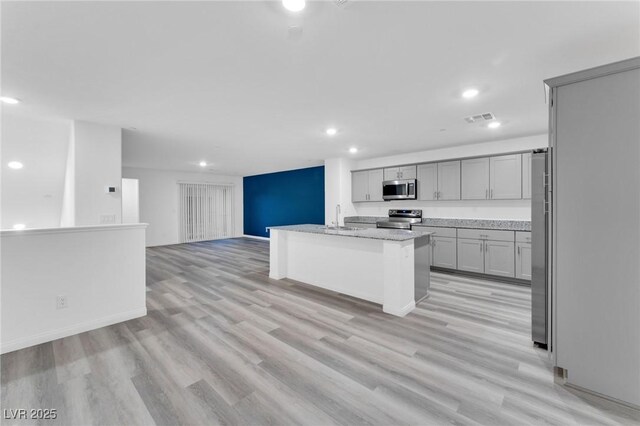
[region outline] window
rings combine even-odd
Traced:
[[[199,183],[179,183],[179,223],[180,241],[184,243],[234,237],[234,213],[233,192],[234,188],[232,185]]]

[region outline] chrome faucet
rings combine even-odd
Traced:
[[[336,207],[336,228],[340,228],[339,219],[340,213],[341,211],[340,204],[337,204]]]

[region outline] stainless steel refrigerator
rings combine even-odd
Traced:
[[[551,190],[551,173],[550,154],[547,149],[533,151],[531,161],[531,223],[532,243],[531,250],[532,256],[531,260],[532,274],[531,286],[532,320],[532,340],[539,346],[546,349],[550,341],[550,276],[549,271],[551,223],[550,217]]]

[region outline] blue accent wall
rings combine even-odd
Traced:
[[[244,233],[249,235],[269,237],[264,227],[299,224],[324,224],[325,207],[324,180],[324,166],[315,167],[246,177],[243,178],[243,201]]]

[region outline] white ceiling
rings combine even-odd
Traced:
[[[215,173],[244,175],[321,164],[324,158],[348,155],[349,146],[359,147],[358,159],[542,133],[546,132],[547,116],[542,79],[640,55],[640,2],[351,2],[341,7],[332,2],[311,2],[299,16],[285,12],[278,1],[228,2],[2,2],[2,94],[24,100],[18,107],[25,114],[93,121],[137,130],[124,130],[123,164],[130,166],[196,171],[200,160],[209,161]],[[466,123],[462,117],[492,111],[504,125],[496,130]],[[474,100],[462,100],[459,92],[472,85],[482,91]],[[336,137],[327,137],[323,130],[332,124],[340,130]],[[301,26],[302,36],[288,36],[288,26]]]

